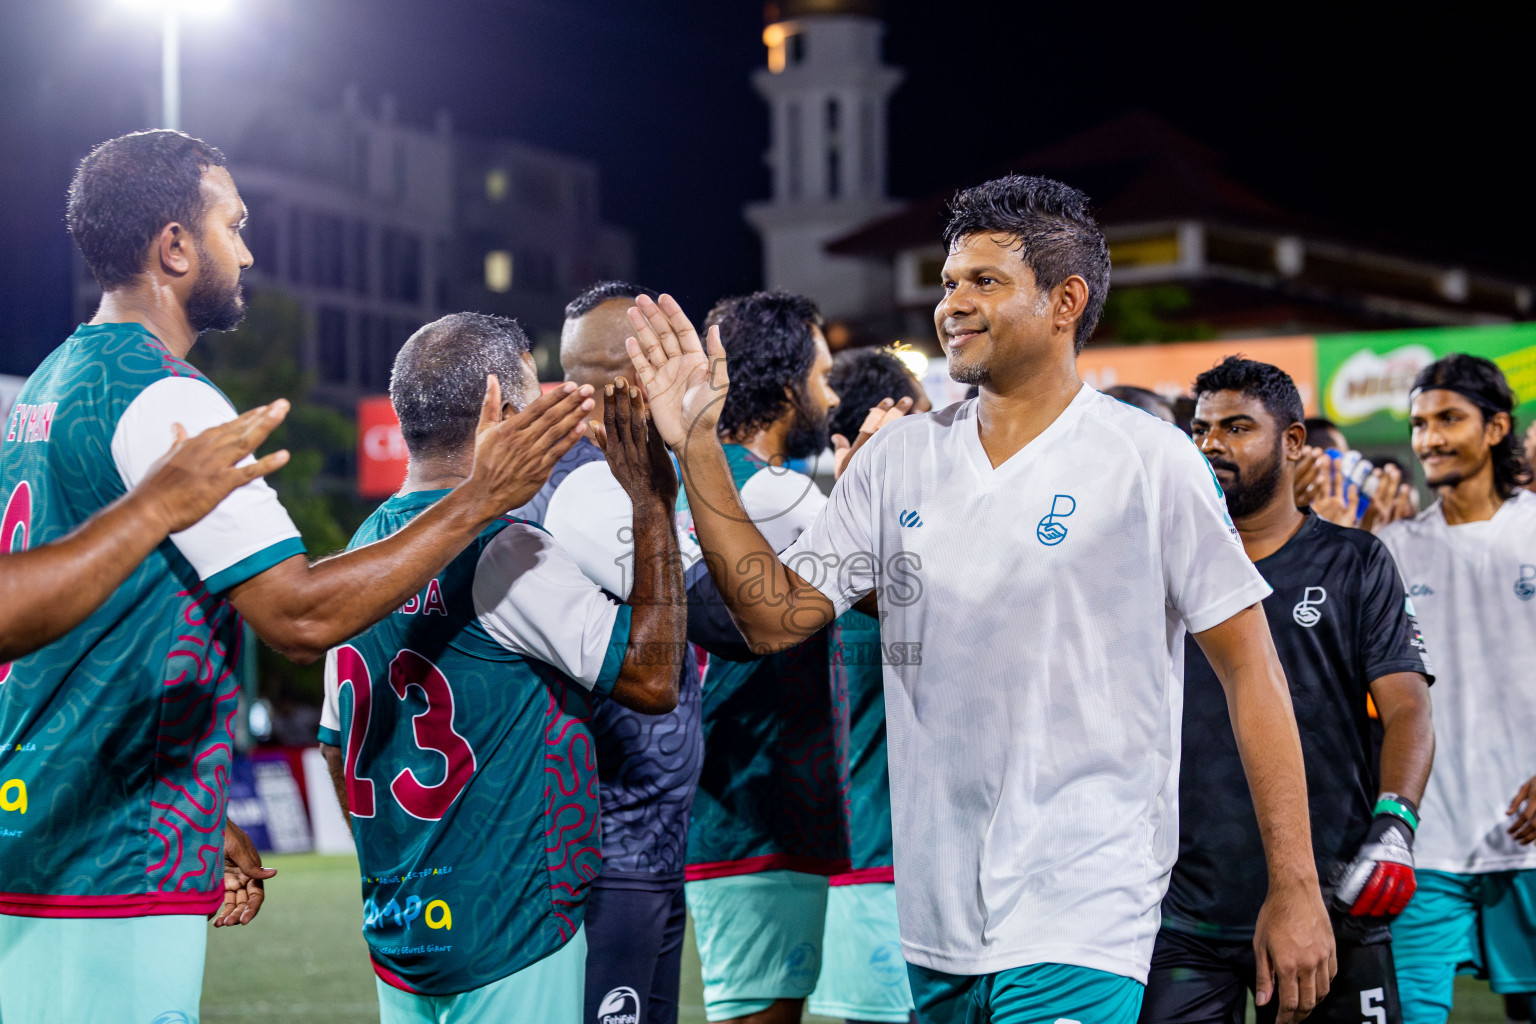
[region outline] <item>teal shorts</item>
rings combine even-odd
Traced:
[[[909,975],[919,1021],[923,1024],[1129,1024],[1137,1024],[1145,986],[1136,980],[1086,967],[1045,963],[974,976],[953,975],[909,964]]]
[[[197,1024],[199,1013],[209,924],[204,916],[179,914],[123,918],[42,918],[0,915],[0,1024]]]
[[[1391,926],[1404,1024],[1443,1024],[1451,1011],[1454,976],[1459,972],[1487,978],[1496,993],[1523,993],[1536,991],[1536,870],[1465,874],[1420,869],[1417,891],[1407,909]]]
[[[885,1024],[908,1024],[914,1005],[900,943],[894,886],[891,882],[830,886],[828,890],[820,979],[808,1002],[811,1014]]]
[[[583,925],[567,943],[544,958],[508,976],[470,991],[446,996],[429,996],[406,992],[376,978],[381,1024],[475,1024],[479,1022],[530,1021],[552,1024],[581,1024],[584,1006],[587,944]]]
[[[826,877],[787,870],[770,871],[686,882],[684,895],[693,920],[702,969],[706,1015],[708,1021],[728,1020],[764,1011],[777,1000],[805,999],[815,989],[820,969],[828,887]]]

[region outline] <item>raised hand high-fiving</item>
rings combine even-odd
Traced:
[[[680,306],[670,295],[662,294],[657,302],[642,294],[628,313],[634,335],[626,340],[626,348],[646,395],[652,424],[669,447],[679,450],[691,435],[713,436],[728,390],[725,352],[716,326],[710,328],[704,342]]]

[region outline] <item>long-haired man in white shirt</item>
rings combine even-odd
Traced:
[[[1439,675],[1431,691],[1436,739],[1435,766],[1426,787],[1416,847],[1419,891],[1392,928],[1404,1024],[1443,1024],[1451,1009],[1453,980],[1459,965],[1471,963],[1488,976],[1494,991],[1516,997],[1536,991],[1536,495],[1522,487],[1532,479],[1512,417],[1515,396],[1497,365],[1483,358],[1454,353],[1422,369],[1414,382],[1410,414],[1413,447],[1439,500],[1416,517],[1391,524],[1379,533],[1400,567]]]

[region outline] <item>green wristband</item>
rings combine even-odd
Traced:
[[[1395,798],[1395,794],[1382,795],[1375,805],[1373,814],[1377,815],[1386,814],[1399,818],[1408,824],[1415,833],[1419,824],[1418,816],[1409,806]]]

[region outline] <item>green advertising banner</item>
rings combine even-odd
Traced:
[[[1321,412],[1340,426],[1355,447],[1374,445],[1404,445],[1408,440],[1409,391],[1415,374],[1433,360],[1457,351],[1490,358],[1502,368],[1515,392],[1518,404],[1515,414],[1518,429],[1523,431],[1536,415],[1536,322],[1478,327],[1438,328],[1315,336]]]

